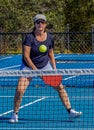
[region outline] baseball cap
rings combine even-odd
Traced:
[[[36,22],[38,20],[43,19],[41,20],[47,21],[47,20],[45,16],[45,15],[42,14],[38,14],[34,17],[33,21]]]

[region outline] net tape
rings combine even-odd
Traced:
[[[0,77],[13,77],[18,76],[16,77],[25,76],[26,77],[37,76],[52,75],[94,75],[94,69],[58,69],[56,70],[6,70],[0,71]]]

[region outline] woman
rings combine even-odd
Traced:
[[[35,70],[39,69],[44,70],[49,70],[56,69],[56,64],[55,62],[53,49],[54,47],[54,42],[52,37],[51,34],[46,31],[47,21],[45,15],[41,14],[37,14],[34,18],[34,26],[33,31],[29,34],[27,34],[25,39],[23,43],[23,56],[21,70]],[[17,89],[15,94],[14,101],[14,111],[12,116],[10,120],[11,124],[12,123],[18,122],[18,113],[22,98],[23,95],[25,91],[31,80],[31,78],[21,77],[19,80]],[[61,83],[57,90],[60,98],[61,98],[61,100],[69,114],[70,119],[71,118],[74,118],[79,116],[83,113],[80,112],[77,112],[71,108],[71,104],[70,104],[68,96],[66,91],[65,90],[63,85]],[[45,45],[47,49],[44,53],[39,51],[39,47],[42,45]]]

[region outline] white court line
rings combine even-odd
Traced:
[[[0,62],[1,60],[5,60],[13,57],[11,56],[8,57],[0,58]]]
[[[62,56],[55,56],[55,59],[60,57]]]
[[[57,96],[23,96],[23,98],[45,98],[43,97],[48,98],[60,98]],[[94,97],[94,96],[70,96],[71,99],[93,99]],[[0,98],[14,98],[14,96],[0,96]]]
[[[27,129],[34,130],[94,130],[94,128],[86,128],[88,127],[84,128],[61,128],[63,127],[59,128],[53,128],[55,127],[49,128],[31,128],[33,127],[29,128],[15,128],[17,127],[13,128],[12,127],[10,128],[5,127],[6,128],[2,128],[6,130],[8,129],[11,130],[9,129],[20,130],[18,129],[25,130],[29,130]],[[2,129],[1,127],[0,129]]]
[[[43,98],[38,99],[34,101],[24,105],[19,108],[20,109],[24,108],[25,107],[29,106],[38,102],[45,99],[47,97],[43,97]],[[0,113],[0,117],[4,115],[6,115],[14,111],[12,110],[5,112],[1,114]]]
[[[23,98],[44,98],[42,97],[49,98],[57,98],[59,96],[23,96]],[[11,98],[12,97],[13,98],[15,96],[0,96],[0,98]]]
[[[20,65],[17,65],[13,66],[2,68],[0,70],[4,70],[13,68],[20,67]]]
[[[70,76],[71,77],[65,78],[63,80],[67,80],[72,78],[74,78],[78,76]],[[78,75],[79,76],[79,75]]]

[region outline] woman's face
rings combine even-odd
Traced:
[[[44,31],[46,27],[47,24],[45,23],[47,22],[41,19],[40,19],[36,21],[34,25],[35,25],[36,30],[40,31]]]

